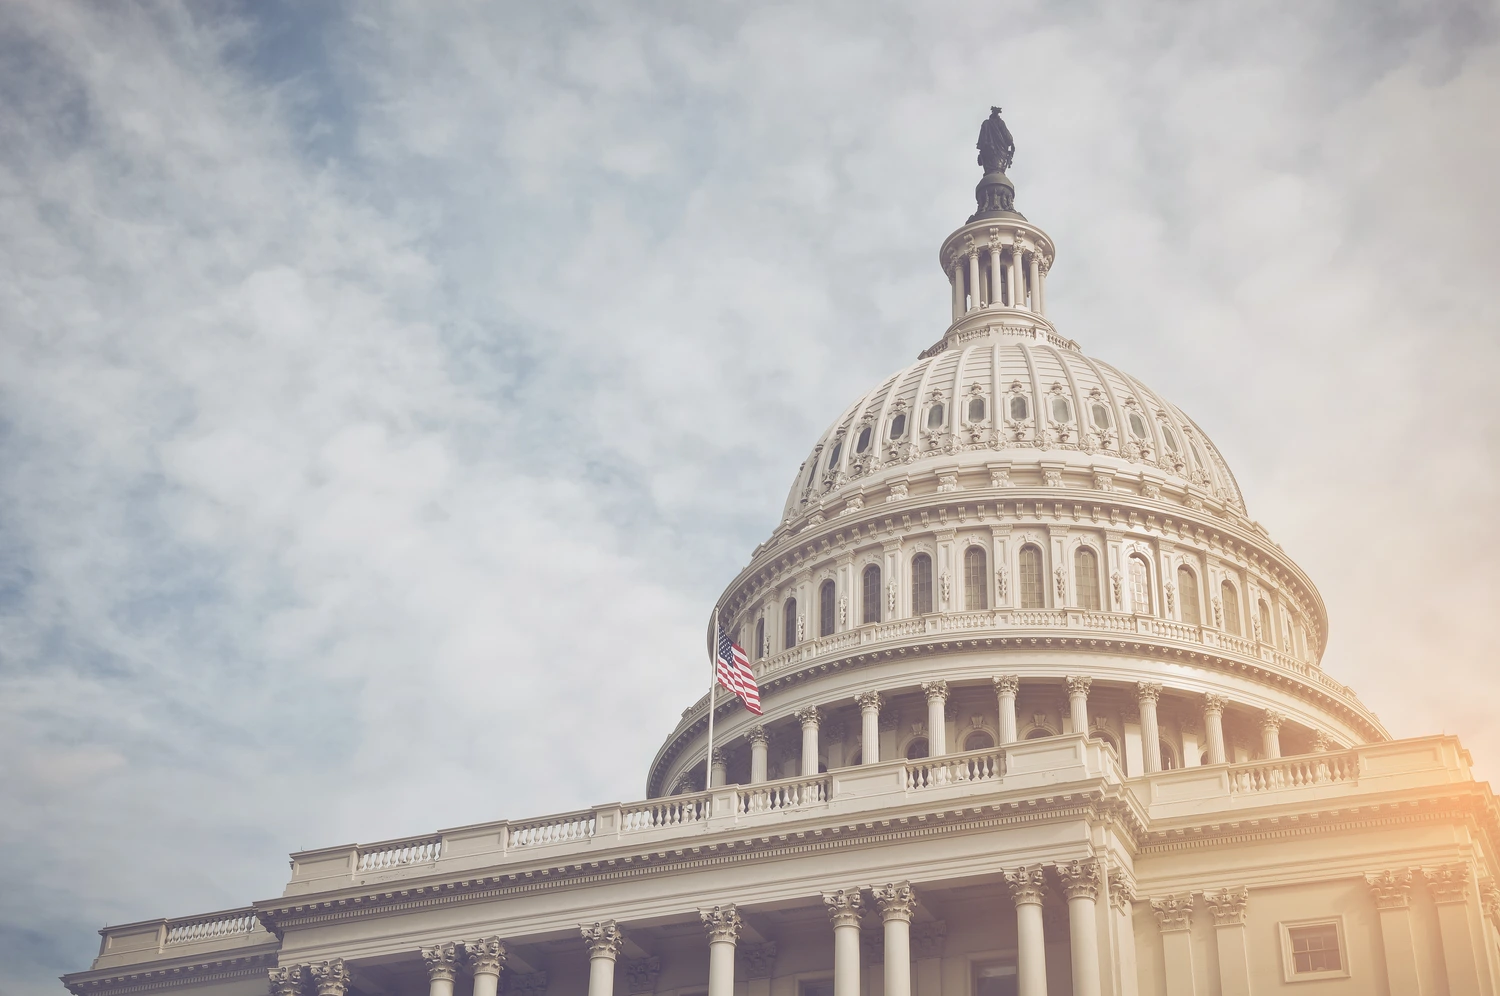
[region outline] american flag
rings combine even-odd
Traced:
[[[742,700],[747,710],[757,715],[762,713],[758,688],[745,650],[733,642],[721,626],[716,626],[716,671],[718,683],[734,693]]]

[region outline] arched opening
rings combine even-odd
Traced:
[[[765,640],[765,622],[763,617],[757,620],[755,628],[755,645],[753,649],[754,659],[758,660],[762,658],[764,654]]]
[[[871,564],[866,566],[862,574],[862,622],[867,623],[876,623],[881,621],[882,615],[881,568],[877,565]]]
[[[915,737],[908,744],[905,753],[906,760],[915,760],[929,757],[929,743],[927,737]]]
[[[933,609],[932,576],[932,563],[930,555],[920,552],[911,560],[912,610],[913,615],[922,615],[931,613]]]
[[[831,579],[821,582],[819,593],[819,637],[825,637],[833,634],[836,627],[836,606],[835,583]]]
[[[1179,566],[1176,572],[1182,623],[1193,626],[1202,626],[1200,601],[1196,574],[1187,566]]]
[[[1020,608],[1025,609],[1039,609],[1045,607],[1045,587],[1042,563],[1042,550],[1034,544],[1027,544],[1022,547],[1019,553],[1019,580]]]
[[[845,766],[859,766],[862,762],[862,748],[855,748],[850,755],[846,758]]]
[[[785,600],[783,607],[784,649],[792,649],[797,643],[797,600],[793,597]]]
[[[1162,771],[1174,770],[1179,766],[1175,749],[1167,741],[1159,741],[1159,748],[1161,767]]]
[[[1265,600],[1261,599],[1258,603],[1258,613],[1261,642],[1271,646],[1275,645],[1273,625],[1269,607]]]
[[[1132,554],[1128,559],[1131,603],[1131,611],[1136,614],[1147,615],[1151,614],[1151,600],[1149,584],[1149,567],[1144,557]]]
[[[1035,740],[1050,737],[1055,735],[1053,732],[1043,727],[1036,727],[1027,733],[1024,739],[1029,740]]]
[[[1097,553],[1090,547],[1079,547],[1074,554],[1074,568],[1076,595],[1080,608],[1097,612],[1101,607],[1101,597],[1100,578]]]
[[[965,552],[964,558],[965,578],[965,609],[970,610],[982,610],[988,607],[987,559],[985,551],[977,546],[969,546]]]
[[[1235,587],[1228,580],[1221,583],[1221,602],[1225,631],[1236,636],[1243,636],[1243,630],[1239,602]]]
[[[1108,746],[1114,753],[1117,759],[1122,757],[1119,745],[1114,736],[1106,731],[1098,730],[1090,731],[1089,739],[1096,740]]]
[[[995,745],[994,737],[986,730],[973,730],[966,735],[962,744],[962,751],[970,751],[988,749],[992,749]]]

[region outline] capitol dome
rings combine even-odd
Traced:
[[[988,169],[976,190],[977,211],[941,244],[938,261],[952,291],[948,326],[915,360],[848,404],[818,438],[793,477],[779,525],[716,604],[716,616],[749,656],[764,698],[765,716],[752,716],[730,698],[716,704],[715,765],[708,765],[708,697],[688,709],[652,764],[647,790],[652,796],[701,788],[719,778],[752,782],[890,759],[969,750],[1017,739],[1085,732],[1114,748],[1127,774],[1280,756],[1283,744],[1300,751],[1386,740],[1388,734],[1351,689],[1321,672],[1328,619],[1315,585],[1247,512],[1229,464],[1196,421],[1133,377],[1085,353],[1046,316],[1046,277],[1057,255],[1053,238],[1016,210],[1014,186],[1001,168]]]

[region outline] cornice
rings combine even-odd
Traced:
[[[68,990],[77,996],[99,996],[157,991],[191,985],[196,986],[218,984],[245,978],[256,978],[263,983],[268,969],[276,966],[278,945],[269,943],[258,949],[232,957],[198,962],[186,961],[147,968],[143,966],[122,966],[117,969],[96,970],[63,976],[61,980]]]

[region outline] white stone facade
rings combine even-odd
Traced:
[[[446,830],[411,839],[295,853],[285,893],[234,911],[108,927],[93,967],[63,980],[76,996],[166,992],[220,996],[562,996],[1009,996],[1241,996],[1252,993],[1500,994],[1500,808],[1453,737],[1393,741],[1352,690],[1320,671],[1328,619],[1314,584],[1246,513],[1238,486],[1221,454],[1190,418],[1127,375],[1086,357],[1045,318],[1045,278],[1056,253],[1051,238],[1011,209],[1009,180],[994,172],[981,181],[979,213],[944,242],[939,259],[953,289],[951,323],[940,342],[843,411],[796,474],[781,525],[719,599],[720,615],[751,653],[766,710],[760,718],[721,700],[710,767],[707,698],[689,708],[649,768],[646,801]]]

